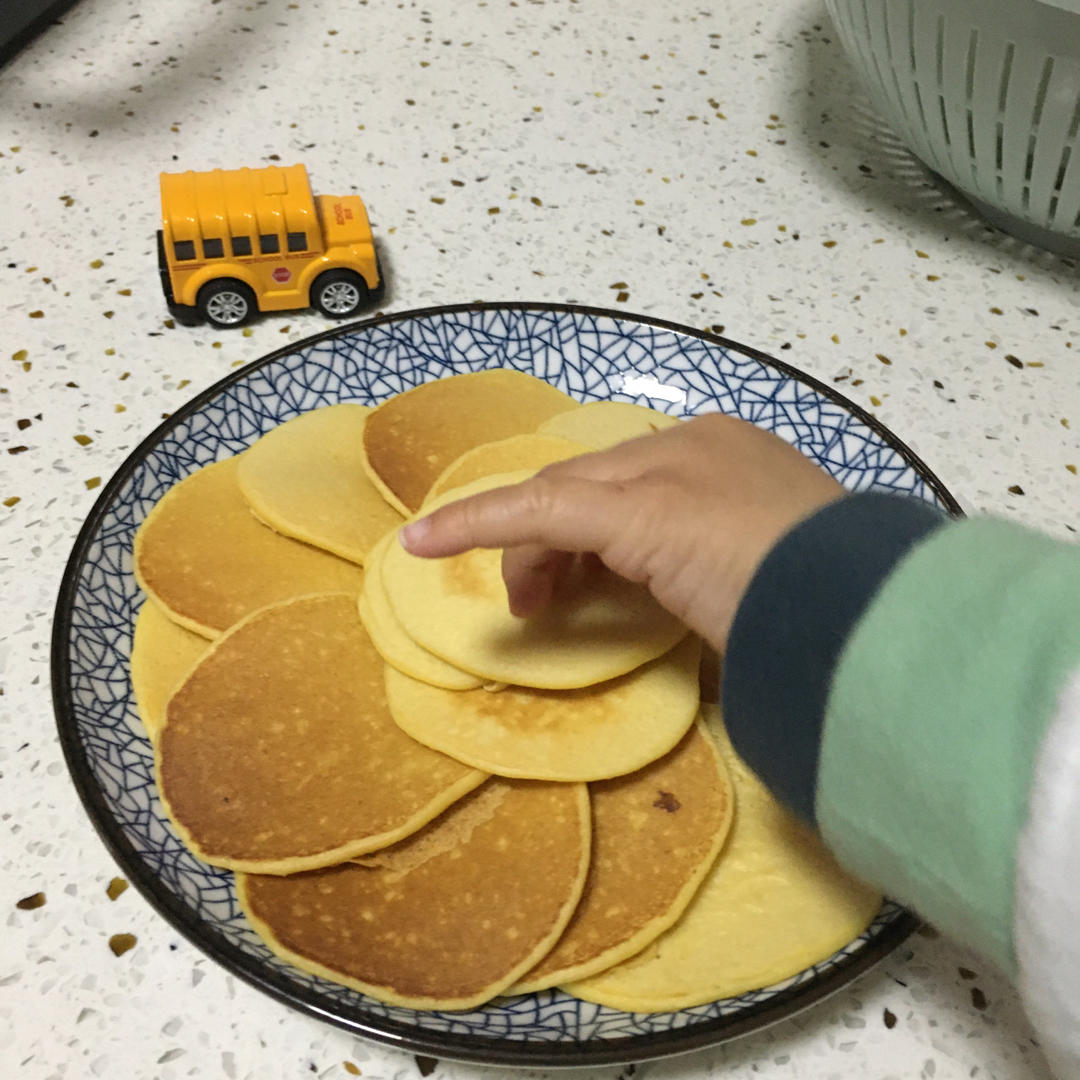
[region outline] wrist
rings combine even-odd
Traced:
[[[922,501],[878,493],[863,493],[831,501],[797,523],[778,540],[759,563],[735,612],[725,654],[723,696],[726,721],[735,748],[783,802],[805,820],[813,822],[818,763],[825,708],[833,674],[849,636],[885,579],[909,550],[948,519],[939,511]]]

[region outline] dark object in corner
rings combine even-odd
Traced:
[[[73,5],[76,0],[0,0],[0,65],[4,64]]]

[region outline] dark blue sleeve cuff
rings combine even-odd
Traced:
[[[724,661],[722,698],[725,723],[735,750],[780,800],[809,824],[815,823],[815,797],[822,730],[832,676],[851,631],[894,566],[912,546],[949,519],[921,500],[877,493],[861,493],[834,502],[793,528],[771,551],[756,572],[735,616]]]

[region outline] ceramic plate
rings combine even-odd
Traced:
[[[142,598],[131,573],[133,533],[158,498],[176,482],[200,467],[241,451],[270,429],[306,410],[345,401],[372,405],[420,382],[501,365],[538,375],[580,400],[631,400],[678,416],[717,410],[744,418],[789,440],[852,490],[883,489],[917,497],[958,513],[956,502],[916,456],[874,418],[824,385],[749,348],[689,329],[614,312],[536,304],[489,304],[432,309],[382,317],[313,337],[240,369],[186,404],[137,448],[106,487],[78,537],[63,580],[54,626],[52,674],[57,721],[68,764],[87,811],[124,872],[168,921],[227,969],[294,1008],[375,1040],[436,1056],[522,1066],[602,1064],[659,1057],[723,1041],[783,1018],[842,986],[891,951],[916,925],[905,910],[888,902],[865,934],[832,957],[783,984],[680,1012],[633,1015],[579,1001],[557,991],[505,999],[468,1013],[423,1013],[387,1005],[291,968],[268,950],[246,924],[237,903],[231,874],[201,863],[180,844],[162,810],[154,785],[151,748],[135,716],[127,668],[133,625]]]

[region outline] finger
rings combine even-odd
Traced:
[[[514,616],[527,617],[539,611],[551,601],[559,583],[565,576],[574,558],[573,553],[553,550],[540,545],[524,545],[505,549],[502,561],[502,575],[506,585],[510,611]]]
[[[602,553],[629,520],[631,512],[629,489],[620,484],[563,476],[541,474],[522,483],[489,491],[448,504],[401,530],[401,542],[409,553],[422,557],[446,557],[475,548],[507,548],[531,543],[549,550]]]

